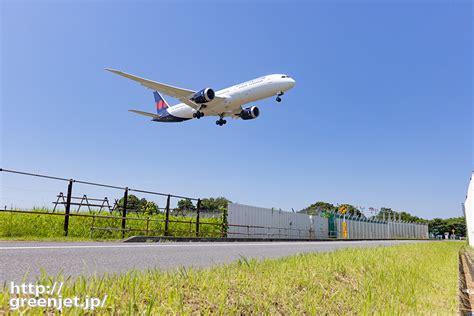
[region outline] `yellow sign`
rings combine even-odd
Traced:
[[[345,206],[341,206],[339,209],[339,210],[341,214],[345,214],[347,211],[347,207]]]
[[[342,226],[343,238],[346,239],[347,237],[347,231],[346,222],[344,222],[346,221],[342,222]]]

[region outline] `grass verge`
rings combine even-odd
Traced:
[[[85,296],[101,298],[108,295],[105,307],[95,312],[99,314],[140,314],[151,315],[167,313],[174,314],[252,314],[430,314],[453,315],[457,313],[458,253],[463,244],[455,242],[431,242],[385,247],[358,249],[345,249],[327,253],[300,255],[273,260],[256,261],[243,258],[233,264],[198,270],[181,268],[173,272],[163,272],[158,270],[132,271],[124,274],[87,277],[66,280],[62,293],[62,297]],[[0,296],[0,304],[7,313],[9,299],[8,288],[6,284]],[[44,276],[37,282],[46,285],[63,280],[62,276],[53,278]],[[30,309],[29,312],[44,313],[42,309]],[[91,313],[77,309],[74,314]]]

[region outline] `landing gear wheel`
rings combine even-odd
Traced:
[[[193,118],[195,118],[199,119],[204,116],[204,113],[203,113],[199,111],[198,111],[194,113],[193,114]]]
[[[280,97],[284,95],[284,92],[282,91],[280,91],[277,95],[276,101],[279,102],[281,102],[282,99]]]
[[[223,125],[227,123],[227,121],[223,119],[220,119],[216,121],[216,125],[222,126]]]

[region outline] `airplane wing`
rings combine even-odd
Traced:
[[[150,89],[158,91],[166,95],[170,96],[179,100],[189,106],[195,109],[200,109],[200,105],[196,103],[189,99],[197,92],[195,91],[181,88],[168,85],[150,80],[116,70],[107,68],[106,70],[129,79],[133,80]],[[224,100],[224,97],[215,96],[215,99],[220,99]]]
[[[177,99],[190,97],[196,92],[194,91],[180,88],[164,84],[136,76],[116,70],[106,68],[106,70],[135,81],[148,88],[162,92],[162,93]]]

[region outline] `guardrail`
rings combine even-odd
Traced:
[[[121,186],[78,180],[46,175],[6,169],[0,168],[0,172],[25,176],[34,177],[50,180],[67,182],[67,194],[64,196],[66,199],[65,203],[59,203],[65,206],[64,219],[64,236],[68,236],[69,230],[69,218],[72,216],[84,216],[84,214],[71,214],[71,205],[77,204],[72,201],[73,197],[73,185],[74,183],[124,191],[123,192],[123,205],[121,208],[122,216],[120,217],[122,221],[121,223],[122,237],[125,237],[126,226],[126,222],[132,218],[127,216],[129,192],[143,193],[167,198],[166,199],[166,207],[161,209],[165,212],[165,222],[164,235],[168,236],[170,231],[169,224],[173,222],[169,217],[171,209],[170,203],[172,198],[184,199],[192,201],[196,201],[196,217],[195,224],[196,236],[199,236],[200,222],[201,200],[200,198],[191,197],[154,191],[130,188],[126,186]]]
[[[1,208],[0,213],[24,214],[46,216],[56,216],[67,217],[91,218],[92,222],[89,229],[90,231],[90,238],[92,239],[92,235],[94,231],[119,231],[123,233],[121,237],[124,237],[125,232],[141,232],[148,236],[152,233],[158,233],[168,237],[172,234],[165,234],[170,224],[184,224],[189,225],[188,234],[186,237],[201,237],[199,228],[206,226],[218,226],[220,234],[212,237],[226,237],[226,233],[223,228],[227,226],[222,223],[203,222],[195,219],[185,220],[179,220],[166,218],[164,219],[154,219],[149,217],[143,218],[106,215],[94,214],[74,213],[69,214],[56,212],[55,213],[49,212],[20,210],[2,209]],[[98,219],[125,220],[129,221],[144,222],[146,223],[146,228],[142,229],[126,227],[99,227],[95,225]],[[158,229],[149,229],[150,223],[165,223],[165,229],[162,230]],[[194,225],[195,230],[191,229]],[[191,235],[195,232],[195,236]]]

